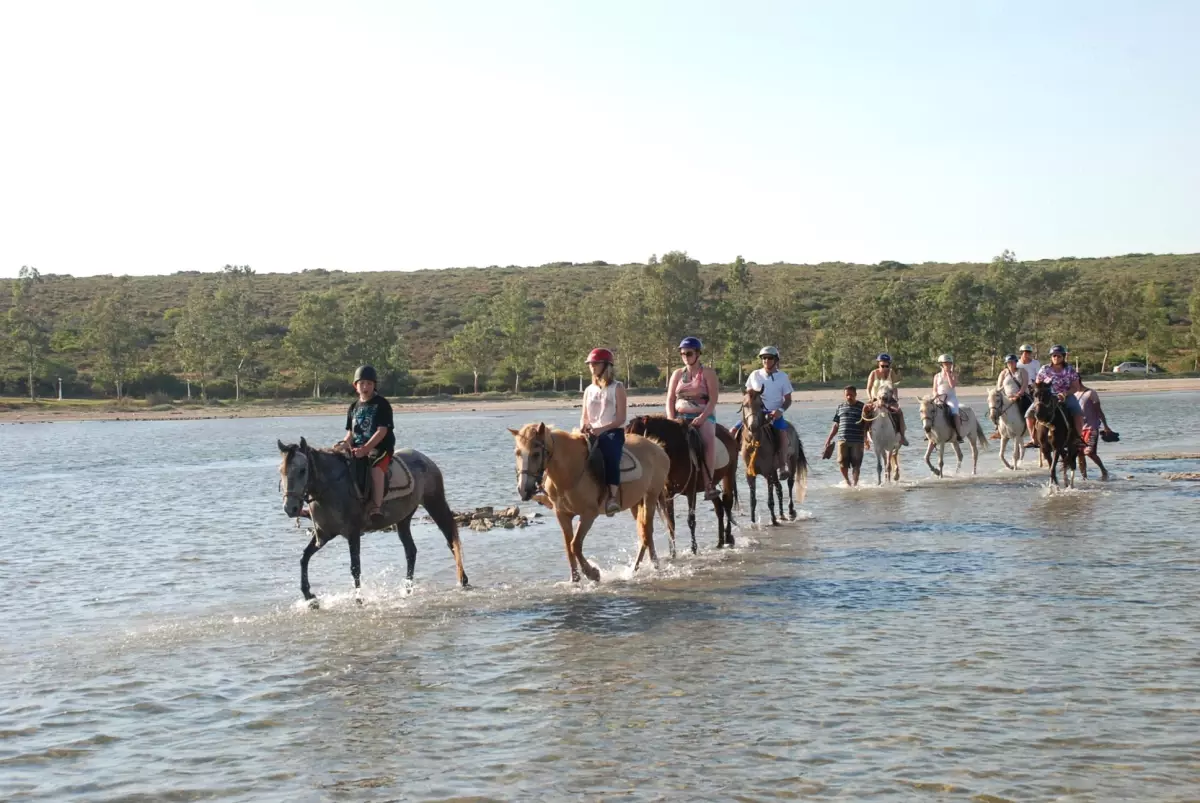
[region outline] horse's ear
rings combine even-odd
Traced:
[[[546,431],[546,427],[544,422],[539,422],[537,432],[537,436],[540,438],[544,438]]]
[[[289,447],[282,443],[282,441],[277,439],[277,445],[280,452],[285,454],[290,451]]]
[[[519,431],[510,427],[506,429],[515,437],[518,437],[520,433],[519,432]]]
[[[306,454],[310,451],[310,448],[306,441],[307,440],[302,436],[299,442],[299,446],[300,450]]]

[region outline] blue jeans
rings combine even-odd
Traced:
[[[604,459],[605,475],[605,484],[614,486],[620,484],[620,462],[625,439],[625,433],[623,429],[617,428],[600,434],[596,439],[596,447],[601,453]]]

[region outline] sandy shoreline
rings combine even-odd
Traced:
[[[317,405],[307,403],[208,407],[190,406],[168,410],[99,408],[94,410],[76,406],[67,400],[59,410],[53,406],[22,409],[0,410],[0,424],[67,422],[74,421],[148,421],[344,415],[346,401]],[[559,410],[579,407],[579,402],[553,398],[532,398],[528,399],[474,400],[460,399],[425,402],[393,402],[396,414],[444,412],[515,411]],[[1095,383],[1090,386],[1103,393],[1146,393],[1176,391],[1200,391],[1200,378],[1179,378]],[[792,395],[795,403],[837,403],[843,397],[840,389],[830,388],[815,390],[799,390]],[[630,397],[630,409],[647,410],[661,407],[662,402],[651,395],[634,395]],[[983,399],[991,386],[974,385],[960,388],[959,393],[961,399]],[[901,388],[902,402],[912,404],[928,388]],[[724,395],[733,401],[732,392],[727,390]],[[55,406],[59,402],[44,402]]]

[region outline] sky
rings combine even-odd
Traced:
[[[1013,0],[806,2],[618,0],[432,0],[428,2],[121,2],[0,1],[0,277],[14,276],[24,264],[52,274],[156,274],[248,264],[261,273],[310,269],[389,270],[587,261],[638,262],[673,249],[706,262],[770,262],[986,261],[1006,248],[1027,259],[1200,251],[1200,3]]]

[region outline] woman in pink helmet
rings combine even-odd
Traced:
[[[623,384],[614,378],[613,355],[608,349],[596,348],[588,354],[587,363],[591,372],[592,382],[584,391],[580,425],[580,431],[594,440],[604,459],[606,483],[609,495],[605,507],[606,515],[611,517],[621,510],[618,500],[620,477],[620,463],[624,442],[624,427],[626,420],[626,393]]]

